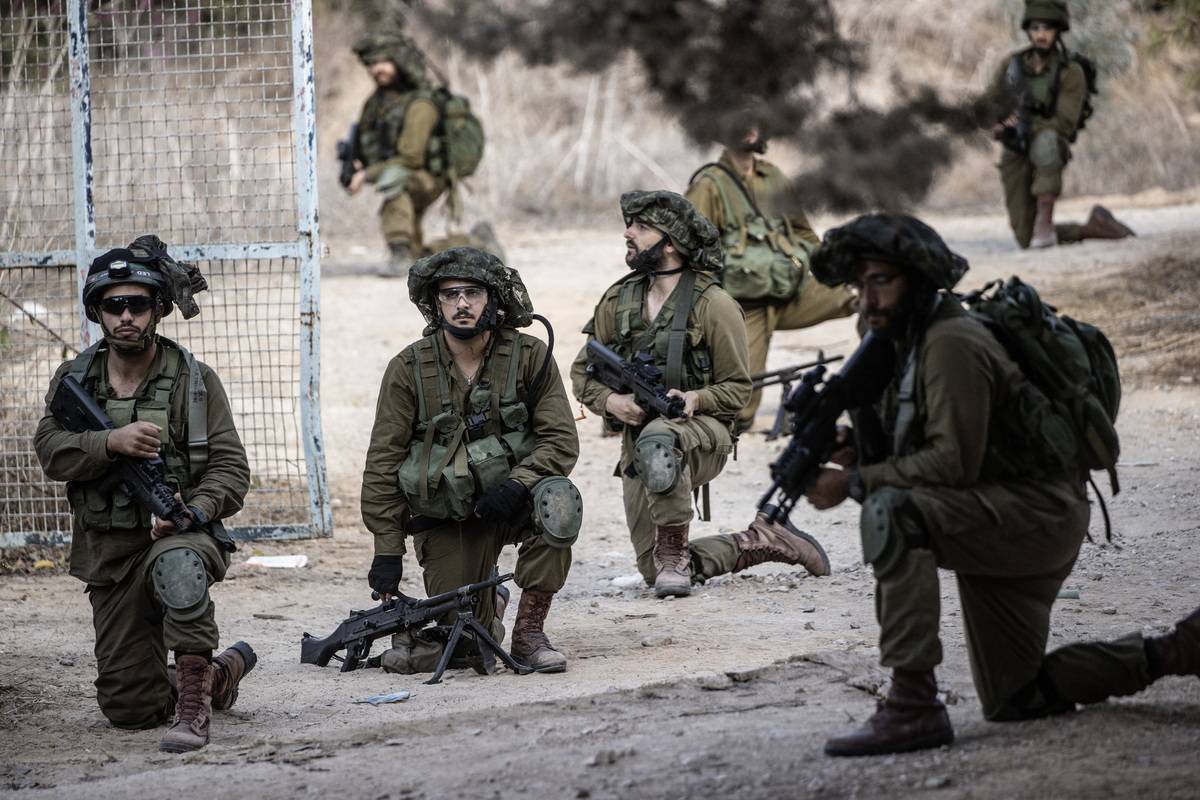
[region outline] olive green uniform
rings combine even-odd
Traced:
[[[805,275],[793,298],[780,302],[765,300],[739,301],[745,313],[750,373],[757,374],[765,371],[770,340],[775,331],[801,329],[854,313],[856,300],[853,293],[844,287],[832,288],[823,285]],[[779,168],[767,161],[755,158],[751,176],[740,175],[743,184],[761,210],[789,240],[802,265],[807,266],[808,254],[820,243],[806,216],[799,208],[787,216],[775,209],[775,200],[788,186],[787,178]],[[753,211],[733,179],[719,168],[702,169],[684,196],[718,228],[724,241],[731,228],[741,225]],[[743,430],[751,427],[761,399],[762,390],[754,390],[748,403],[738,414],[738,427]],[[718,163],[739,174],[727,150],[722,153]]]
[[[654,584],[656,573],[653,556],[657,527],[688,524],[693,517],[692,490],[717,478],[733,448],[732,428],[735,417],[751,396],[742,309],[707,273],[687,272],[695,276],[694,294],[687,320],[682,385],[675,388],[698,391],[699,399],[695,415],[687,420],[656,419],[639,429],[624,427],[621,458],[615,474],[621,478],[626,516],[639,570],[648,584]],[[650,277],[633,272],[606,290],[584,332],[626,358],[643,351],[651,352],[660,368],[666,364],[671,327],[687,283],[682,279],[652,322],[645,320],[645,298]],[[637,438],[666,432],[674,433],[681,460],[681,471],[675,486],[666,493],[651,493],[629,471]],[[733,535],[718,535],[689,542],[695,577],[708,578],[731,572],[738,558]],[[572,364],[571,375],[574,395],[594,413],[605,416],[605,403],[614,391],[587,374],[586,346]]]
[[[882,665],[905,670],[932,670],[943,658],[938,632],[940,611],[937,567],[956,572],[973,677],[987,719],[1008,720],[1041,716],[1114,695],[1132,694],[1148,685],[1149,675],[1140,633],[1109,643],[1073,644],[1045,654],[1052,603],[1076,559],[1091,513],[1080,476],[1037,474],[1028,455],[1014,450],[1012,431],[1020,427],[1020,391],[1027,381],[991,333],[954,303],[942,301],[920,345],[912,376],[914,404],[901,403],[903,378],[892,383],[881,404],[884,431],[893,438],[893,456],[859,469],[865,491],[862,520],[864,551],[875,567]]]
[[[378,88],[366,104],[359,119],[358,148],[365,166],[365,179],[381,190],[385,198],[380,210],[381,228],[388,244],[405,244],[413,254],[420,255],[424,246],[421,225],[423,214],[448,188],[444,178],[433,175],[428,168],[428,152],[431,139],[439,120],[439,113],[429,91],[420,89]],[[386,186],[380,184],[382,177]]]
[[[204,565],[209,585],[223,579],[229,562],[229,548],[207,533],[194,532],[178,534],[152,541],[150,515],[120,489],[105,484],[115,460],[106,453],[107,431],[73,433],[64,429],[47,409],[34,436],[35,449],[47,477],[68,482],[67,491],[73,515],[70,573],[84,582],[94,612],[97,700],[105,716],[120,727],[147,728],[169,719],[175,708],[167,671],[167,652],[205,652],[217,648],[218,632],[212,601],[193,619],[181,619],[156,597],[149,568],[162,553],[182,547],[193,551]],[[161,337],[146,379],[131,398],[116,398],[107,380],[107,350],[98,350],[82,381],[118,427],[134,421],[149,421],[162,428],[161,453],[167,468],[166,480],[180,492],[186,505],[195,507],[211,521],[226,518],[240,510],[251,479],[246,454],[234,424],[231,408],[219,378],[209,367],[198,362],[207,396],[208,464],[195,480],[190,469],[187,385],[189,373],[187,363],[176,346]],[[47,406],[62,378],[73,370],[73,360],[58,367],[47,395]]]
[[[425,589],[430,596],[487,578],[504,545],[519,545],[515,581],[520,588],[556,593],[564,585],[571,563],[571,549],[550,546],[535,532],[530,521],[520,525],[497,524],[470,517],[462,521],[447,517],[443,522],[410,513],[412,502],[397,477],[414,448],[436,441],[436,431],[425,438],[426,422],[443,410],[462,420],[487,408],[505,420],[503,430],[508,434],[520,428],[533,431],[533,449],[506,475],[531,490],[543,478],[568,475],[578,458],[579,447],[574,418],[555,362],[550,357],[542,383],[531,397],[528,390],[549,354],[545,343],[507,327],[495,332],[474,385],[457,368],[438,330],[406,348],[389,363],[383,378],[363,478],[361,509],[365,525],[375,536],[375,555],[402,555],[406,550],[404,540],[416,520],[424,530],[413,534],[417,559],[424,571]],[[485,592],[476,613],[481,620],[494,619],[494,597]],[[508,386],[515,383],[515,402],[504,406],[500,401]],[[519,354],[514,366],[511,354],[515,344]],[[435,401],[434,386],[444,402]]]
[[[1056,49],[1048,59],[1048,66],[1040,73],[1033,71],[1033,50],[1027,49],[1014,54],[1020,61],[1024,80],[1029,91],[1034,109],[1054,109],[1053,115],[1047,116],[1035,110],[1032,114],[1029,151],[1026,156],[1004,147],[998,167],[1000,171],[1010,225],[1020,246],[1028,247],[1032,237],[1037,207],[1036,196],[1062,194],[1064,169],[1071,157],[1070,140],[1074,137],[1087,92],[1086,78],[1080,65],[1071,60],[1062,67],[1055,100],[1055,81],[1062,55]],[[1007,85],[1006,75],[1013,55],[1000,65],[988,90],[988,96],[998,107],[1011,92]],[[1071,243],[1082,240],[1079,224],[1057,224],[1055,229],[1059,243]]]

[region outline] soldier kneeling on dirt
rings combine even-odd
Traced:
[[[518,331],[536,316],[519,274],[482,250],[461,246],[418,260],[408,275],[409,296],[428,322],[424,336],[391,360],[384,374],[363,477],[361,512],[376,544],[367,582],[385,598],[398,594],[406,536],[411,535],[429,596],[488,578],[504,545],[518,545],[515,581],[522,591],[512,635],[512,656],[540,673],[565,671],[567,658],[551,645],[542,628],[555,593],[564,585],[571,562],[571,548],[581,524],[582,502],[567,477],[580,454],[575,424],[559,372],[546,343]],[[502,589],[484,595],[475,614],[502,641],[507,592]],[[398,671],[432,671],[437,653],[418,659],[409,653]],[[453,623],[453,611],[443,623]]]
[[[989,330],[964,310],[951,291],[968,267],[930,227],[906,215],[874,213],[828,232],[812,263],[813,275],[827,285],[853,284],[859,291],[861,315],[868,329],[893,341],[901,369],[875,408],[883,410],[882,430],[889,432],[886,458],[857,465],[857,446],[834,455],[847,469],[823,468],[806,496],[817,509],[833,508],[850,497],[862,503],[861,533],[865,560],[874,568],[882,666],[894,669],[890,691],[876,713],[858,730],[826,742],[826,754],[848,756],[901,752],[950,744],[954,734],[945,708],[938,698],[934,669],[941,661],[939,568],[955,571],[972,673],[986,719],[1010,722],[1065,713],[1080,705],[1137,692],[1164,675],[1200,675],[1200,609],[1179,623],[1171,635],[1150,638],[1134,633],[1114,641],[1076,643],[1045,653],[1052,605],[1075,560],[1088,529],[1090,509],[1085,492],[1086,469],[1055,457],[1064,435],[1043,412],[1049,403]]]
[[[65,481],[73,516],[70,573],[86,583],[96,633],[97,699],[104,715],[118,728],[145,729],[175,718],[159,745],[164,752],[186,752],[208,743],[211,711],[230,709],[237,697],[239,682],[256,664],[255,652],[242,641],[213,658],[219,639],[209,587],[224,578],[234,544],[220,521],[241,509],[251,479],[246,454],[236,429],[227,397],[218,376],[181,346],[156,333],[157,323],[177,305],[187,319],[199,312],[191,295],[208,287],[196,269],[174,262],[159,239],[144,235],[125,249],[110,250],[93,261],[81,297],[88,318],[102,327],[103,339],[57,369],[47,396],[47,410],[35,433],[34,446],[47,477]],[[175,521],[188,520],[188,526],[153,517],[121,487],[117,459],[160,459],[166,482],[186,508]],[[71,432],[49,410],[60,383],[71,376],[114,422],[115,429]],[[167,650],[175,652],[174,681],[167,667]]]

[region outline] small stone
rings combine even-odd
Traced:
[[[1117,608],[1113,607],[1106,607],[1102,608],[1100,613],[1107,615],[1117,615]]]
[[[860,624],[855,622],[850,622],[849,625],[850,629],[860,629],[861,625]]]
[[[801,613],[813,613],[817,610],[815,606],[808,606],[800,608]]]
[[[649,648],[652,647],[660,647],[670,645],[674,643],[673,639],[669,634],[652,634],[646,637],[641,640],[641,646]]]
[[[733,681],[728,675],[721,673],[705,673],[700,675],[696,679],[697,685],[702,689],[710,691],[719,691],[728,689],[733,685]]]
[[[803,630],[815,630],[815,625],[811,622],[805,622],[803,626]]]
[[[75,662],[73,658],[64,655],[59,658],[58,661],[59,664],[65,666],[74,666]]]
[[[927,789],[935,789],[944,788],[951,785],[951,779],[947,776],[932,776],[925,779],[922,785]]]
[[[579,788],[576,793],[575,798],[590,798],[591,796],[590,790],[586,788]]]

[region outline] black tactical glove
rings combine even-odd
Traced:
[[[372,562],[367,578],[369,584],[372,589],[381,594],[397,595],[399,591],[399,583],[402,576],[402,565],[403,557],[399,555],[375,555]]]
[[[508,479],[485,493],[478,501],[475,507],[475,514],[482,519],[497,522],[506,522],[514,520],[523,510],[529,494],[528,490],[519,482],[513,479]]]

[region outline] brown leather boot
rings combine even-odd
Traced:
[[[1173,632],[1164,636],[1146,639],[1144,645],[1146,651],[1151,680],[1156,680],[1164,676],[1173,675],[1183,676],[1190,675],[1200,676],[1200,607],[1190,615],[1177,623]]]
[[[239,683],[257,664],[257,655],[247,642],[239,641],[215,657],[212,662],[212,709],[217,710],[226,710],[232,707],[237,700]]]
[[[1116,219],[1109,210],[1099,205],[1094,205],[1086,222],[1080,229],[1081,238],[1088,239],[1120,239],[1137,235],[1133,230]]]
[[[164,752],[181,753],[200,749],[209,742],[209,727],[212,711],[212,693],[213,671],[207,657],[194,655],[176,655],[176,677],[178,692],[174,723],[161,739],[159,749]]]
[[[567,659],[564,654],[554,649],[543,630],[543,626],[554,596],[552,592],[527,589],[523,589],[512,634],[511,655],[537,672],[550,673],[562,672],[566,670]]]
[[[812,576],[828,576],[831,570],[829,559],[819,542],[812,536],[796,528],[788,522],[779,520],[768,524],[767,519],[775,507],[767,504],[758,514],[747,530],[733,534],[739,553],[733,572],[738,572],[764,562],[775,562],[803,566]]]
[[[1038,195],[1036,199],[1037,206],[1033,232],[1030,246],[1034,248],[1047,248],[1057,245],[1057,237],[1053,222],[1053,213],[1056,200],[1056,195]]]
[[[689,524],[675,526],[658,526],[653,554],[656,575],[654,590],[657,597],[677,596],[681,597],[690,595],[692,582],[691,558],[688,542]]]
[[[829,756],[856,756],[898,753],[935,748],[952,743],[954,735],[945,707],[938,699],[934,671],[914,671],[895,669],[887,699],[879,701],[876,713],[854,732],[828,739],[823,750]]]

